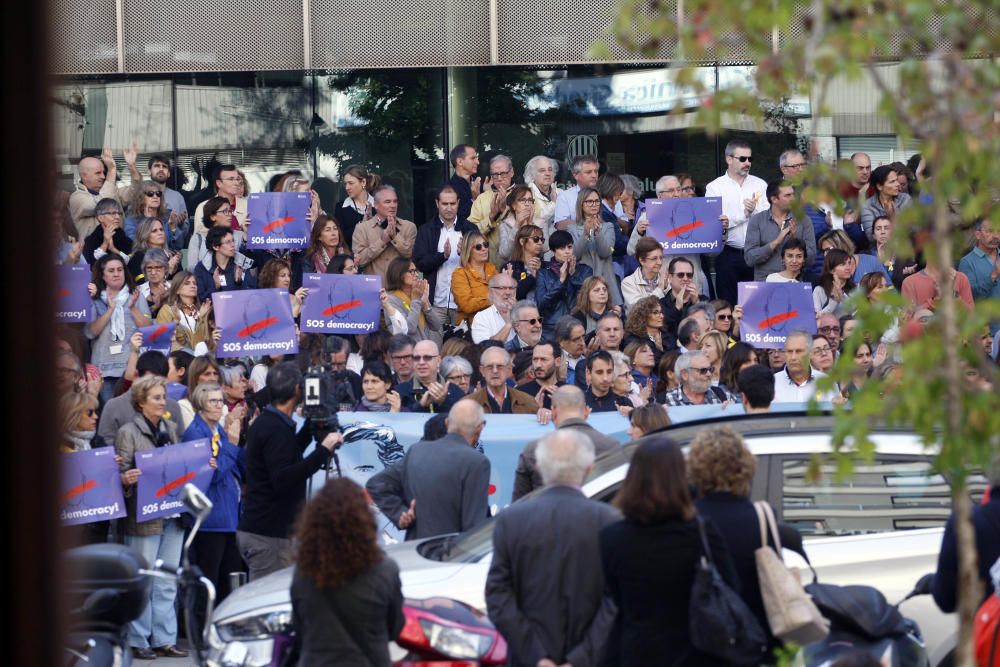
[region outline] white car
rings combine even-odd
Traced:
[[[821,583],[870,585],[880,589],[891,604],[903,599],[922,575],[935,570],[944,524],[950,513],[950,489],[946,479],[932,471],[932,458],[914,433],[881,429],[872,434],[877,449],[872,463],[856,463],[852,477],[838,481],[834,462],[821,464],[822,480],[814,485],[805,476],[813,456],[830,453],[833,416],[790,415],[786,413],[678,424],[666,433],[685,446],[702,427],[724,423],[740,431],[758,460],[751,497],[769,500],[779,519],[797,527],[804,537],[806,551]],[[492,555],[492,521],[466,534],[442,536],[390,546],[386,551],[399,564],[404,597],[418,599],[441,596],[457,599],[485,611],[484,586]],[[235,590],[212,615],[216,654],[239,643],[249,649],[250,665],[270,665],[273,633],[286,629],[291,617],[288,593],[291,580],[290,568]],[[900,611],[920,624],[932,666],[949,665],[957,637],[957,617],[941,613],[928,595],[908,600]],[[635,445],[630,444],[599,459],[583,488],[587,496],[609,502],[622,484]],[[806,567],[800,556],[785,550],[786,563]],[[973,481],[977,502],[986,484],[981,479]]]

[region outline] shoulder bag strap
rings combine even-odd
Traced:
[[[767,521],[762,508],[761,507],[763,501],[756,501],[753,505],[756,513],[759,530],[759,534],[761,543],[761,547],[767,547],[767,542],[766,525]]]
[[[703,552],[703,554],[708,564],[714,566],[714,564],[707,540],[702,517],[696,513],[695,518],[697,525]]]
[[[779,556],[783,561],[782,554],[782,546],[779,534],[777,528],[777,522],[771,507],[766,501],[761,501],[763,511],[767,521],[776,550]]]

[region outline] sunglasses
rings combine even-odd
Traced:
[[[526,319],[517,320],[517,322],[522,323],[527,323],[533,326],[542,324],[542,320],[539,318],[532,318]]]
[[[413,355],[414,361],[421,362],[429,362],[437,358],[438,355]]]
[[[677,273],[671,274],[682,279],[690,279],[694,276],[693,272],[679,272]]]
[[[148,197],[153,197],[162,198],[162,193],[159,191],[145,191],[144,194]]]
[[[712,372],[712,368],[708,367],[702,368],[690,367],[690,370],[698,373],[702,375],[710,375]]]
[[[724,321],[729,321],[733,319],[733,315],[719,314],[715,318]]]
[[[536,243],[543,243],[544,241],[544,237],[538,236],[532,236],[531,235],[530,240]]]
[[[96,409],[89,409],[86,411],[86,415],[90,417],[93,417],[97,415],[97,413]]]
[[[488,242],[484,243],[478,243],[473,246],[473,250],[479,251],[490,248],[489,247],[489,243]]]
[[[733,159],[737,160],[742,163],[748,162],[752,162],[752,157],[750,156],[733,156],[732,155]]]

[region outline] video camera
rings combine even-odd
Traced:
[[[303,375],[302,394],[303,398],[302,411],[303,416],[311,420],[316,440],[321,442],[330,432],[340,432],[341,429],[337,415],[338,411],[352,411],[358,400],[355,396],[348,371],[333,371],[328,365],[317,365],[309,368]]]

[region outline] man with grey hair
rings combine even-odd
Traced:
[[[572,385],[565,385],[556,389],[552,396],[552,420],[557,429],[573,430],[587,435],[593,443],[597,458],[619,447],[620,443],[589,425],[587,420],[592,410],[587,405],[584,393],[580,388]],[[519,456],[515,471],[512,495],[512,503],[532,491],[543,486],[543,481],[536,464],[536,452],[540,439],[536,439],[526,445]]]
[[[448,434],[439,440],[417,442],[408,449],[403,459],[388,466],[368,480],[366,488],[374,503],[399,529],[407,529],[406,540],[471,530],[489,518],[488,496],[491,468],[489,460],[474,449],[486,424],[483,409],[474,400],[462,399],[452,407],[446,420]]]
[[[505,155],[498,154],[489,161],[489,177],[484,180],[483,191],[473,202],[468,221],[476,226],[490,244],[491,262],[495,262],[495,255],[499,246],[499,225],[509,212],[506,202],[507,194],[513,182],[514,168],[511,158]]]
[[[753,271],[746,263],[743,256],[748,220],[754,213],[767,210],[768,204],[765,194],[767,186],[765,181],[749,173],[752,165],[752,150],[748,142],[741,139],[732,139],[725,148],[726,172],[706,186],[706,197],[721,197],[723,210],[721,220],[723,225],[725,245],[721,253],[716,259],[716,290],[718,297],[732,304],[737,303],[737,282],[753,280]]]
[[[503,349],[495,346],[488,348],[482,352],[479,369],[486,385],[471,394],[469,398],[481,406],[486,413],[493,414],[538,414],[539,408],[534,397],[520,390],[507,386],[507,381],[511,375],[511,355]]]
[[[711,404],[722,404],[730,400],[724,389],[712,385],[712,366],[705,354],[700,351],[695,350],[679,356],[674,367],[675,375],[679,383],[678,387],[666,393],[664,403],[668,406],[702,405]]]
[[[394,187],[384,184],[373,192],[374,206],[374,214],[370,219],[360,222],[355,228],[351,245],[356,263],[367,274],[385,276],[389,264],[398,257],[410,258],[412,254],[417,234],[416,226],[412,222],[396,217],[398,209],[398,197]]]
[[[516,303],[512,308],[510,317],[516,336],[506,343],[505,348],[508,352],[515,353],[525,349],[530,349],[541,340],[543,323],[535,302],[528,300],[523,300]]]
[[[787,336],[784,346],[786,363],[784,368],[775,374],[775,391],[774,402],[779,403],[785,402],[800,403],[810,401],[817,392],[816,380],[826,375],[820,371],[811,368],[810,358],[813,345],[813,336],[804,330],[795,330]],[[832,396],[825,394],[818,397],[820,401],[831,400]]]
[[[587,434],[571,429],[561,429],[539,440],[537,447],[537,465],[546,487],[539,495],[511,505],[497,516],[493,536],[493,557],[486,583],[485,594],[489,617],[508,642],[511,665],[537,667],[571,664],[577,667],[597,664],[617,611],[611,599],[605,597],[598,538],[601,529],[621,519],[618,511],[606,504],[586,498],[580,488],[594,462],[594,446]]]
[[[498,273],[490,278],[488,296],[492,305],[476,314],[472,321],[471,334],[473,342],[478,344],[485,340],[490,339],[505,343],[513,339],[515,335],[512,319],[512,310],[515,304],[516,282],[514,278],[506,273]]]

